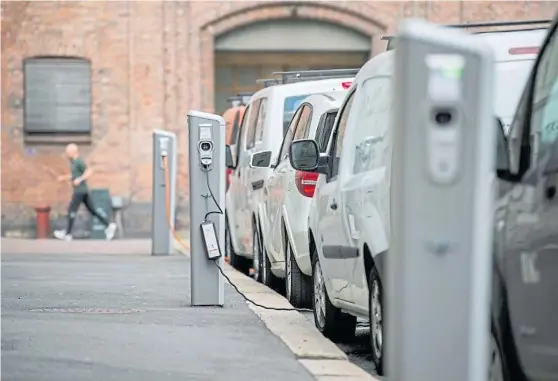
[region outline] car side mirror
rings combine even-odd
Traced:
[[[495,126],[497,129],[497,136],[496,159],[496,171],[497,177],[503,180],[511,181],[513,177],[510,170],[510,158],[508,146],[508,141],[504,129],[504,125],[498,116],[495,120]]]
[[[261,151],[251,155],[249,165],[252,168],[268,168],[270,165],[271,161],[272,151]]]
[[[291,166],[296,170],[308,172],[315,172],[320,162],[320,155],[317,143],[313,140],[309,139],[294,141],[289,148],[289,158]]]
[[[234,169],[234,167],[232,153],[230,145],[226,145],[225,152],[225,160],[226,168],[233,169]]]

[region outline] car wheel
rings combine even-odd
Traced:
[[[503,358],[500,348],[496,339],[493,332],[491,332],[490,341],[490,349],[489,374],[488,381],[508,381],[507,373],[505,369]]]
[[[237,255],[234,250],[231,239],[229,225],[227,218],[225,228],[225,246],[226,254],[229,258],[229,262],[231,266],[246,275],[248,275],[250,266],[249,261],[245,258]]]
[[[320,263],[316,252],[314,252],[313,257],[312,269],[313,291],[313,309],[315,324],[317,328],[323,335],[336,342],[343,341],[348,341],[354,338],[356,326],[356,317],[344,313],[332,304],[328,295]]]
[[[262,267],[263,263],[262,262],[262,249],[263,245],[258,227],[254,225],[253,232],[253,263],[252,268],[253,266],[253,276],[255,280],[261,283],[263,274]]]
[[[369,317],[370,341],[372,353],[372,358],[376,368],[377,375],[383,375],[383,360],[385,351],[384,348],[384,334],[385,330],[384,325],[384,319],[383,290],[380,278],[376,268],[374,266],[371,270],[369,278]]]
[[[312,286],[311,279],[304,274],[300,269],[297,263],[292,250],[292,246],[287,238],[285,248],[285,294],[288,301],[295,307],[301,308],[310,306],[312,295]]]

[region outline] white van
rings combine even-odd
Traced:
[[[252,264],[253,258],[252,235],[257,222],[256,212],[258,205],[261,201],[263,188],[273,169],[268,168],[251,168],[250,164],[253,153],[270,150],[272,163],[276,161],[285,131],[289,124],[295,111],[303,99],[313,94],[347,90],[359,69],[336,69],[334,70],[324,70],[276,73],[282,76],[281,81],[267,80],[267,87],[253,94],[245,112],[240,128],[233,171],[230,177],[230,186],[226,194],[226,210],[225,249],[232,266],[247,274]]]
[[[384,335],[383,314],[385,301],[383,287],[385,256],[389,250],[390,228],[390,194],[392,153],[391,141],[392,79],[394,67],[394,56],[391,50],[373,58],[363,66],[338,113],[325,157],[316,158],[321,164],[313,169],[320,173],[309,215],[310,250],[313,266],[314,316],[317,328],[332,339],[343,339],[355,332],[356,317],[369,318],[372,355],[378,373],[382,375],[384,352],[383,339]],[[533,52],[542,44],[545,30],[477,34],[478,38],[483,39],[498,48],[495,59],[497,78],[495,113],[502,119],[512,116],[536,56]],[[306,140],[292,143],[291,150],[314,151]],[[302,164],[298,166],[293,162],[295,169],[309,171]]]

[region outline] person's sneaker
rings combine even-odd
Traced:
[[[106,239],[108,240],[112,240],[114,237],[117,227],[118,226],[114,223],[110,223],[108,227],[105,229]]]
[[[73,240],[72,239],[72,236],[68,234],[67,235],[65,230],[58,230],[53,232],[54,236],[54,237],[60,240],[69,241]]]

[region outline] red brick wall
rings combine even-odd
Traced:
[[[213,110],[213,36],[252,22],[294,16],[331,21],[357,30],[370,36],[374,53],[384,50],[378,39],[381,34],[393,32],[399,17],[422,17],[439,23],[454,23],[470,21],[552,18],[558,3],[529,1],[457,2],[367,2],[363,1],[341,2],[275,2],[266,1],[178,2],[98,2],[94,1],[66,2],[2,2],[2,229],[30,227],[34,213],[31,206],[45,202],[53,206],[53,218],[64,216],[70,190],[66,184],[58,184],[47,168],[62,173],[67,169],[61,145],[31,145],[23,143],[23,87],[22,62],[24,58],[36,55],[70,55],[88,58],[92,61],[93,123],[93,143],[82,147],[86,161],[97,170],[89,185],[95,187],[109,187],[112,194],[124,197],[131,204],[124,221],[133,232],[149,229],[149,206],[151,195],[151,132],[156,128],[174,131],[179,135],[179,203],[182,208],[177,217],[183,222],[187,220],[188,190],[186,131],[185,119],[189,109]]]

